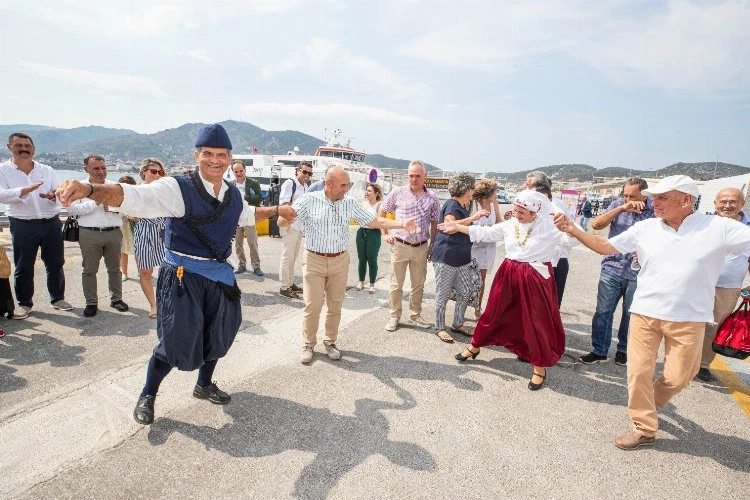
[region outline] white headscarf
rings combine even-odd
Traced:
[[[526,190],[519,192],[513,203],[534,213],[550,214],[550,202],[546,195],[533,190]]]

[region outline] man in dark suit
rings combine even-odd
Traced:
[[[235,236],[235,252],[238,257],[239,263],[235,273],[240,274],[246,271],[246,259],[244,249],[244,240],[247,240],[250,253],[250,259],[254,274],[258,276],[263,276],[264,274],[260,268],[260,261],[258,249],[258,236],[255,226],[238,226]],[[246,177],[246,168],[244,162],[240,160],[234,160],[232,164],[232,170],[236,180],[229,182],[238,188],[249,205],[259,207],[262,201],[262,197],[260,185],[256,180]]]

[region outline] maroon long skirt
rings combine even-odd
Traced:
[[[519,262],[505,258],[495,276],[489,294],[487,306],[479,319],[471,341],[472,346],[479,347],[490,345],[501,345],[536,366],[547,367],[555,365],[565,350],[565,334],[560,315],[552,267],[547,263],[551,276],[546,280],[527,263]]]

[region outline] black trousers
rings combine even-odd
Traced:
[[[560,306],[563,298],[564,290],[566,285],[567,277],[569,270],[569,262],[567,258],[561,258],[558,263],[554,270],[554,277],[557,287],[558,307]]]
[[[62,224],[58,217],[47,219],[26,220],[9,217],[15,268],[15,292],[18,303],[24,306],[33,306],[34,284],[34,268],[38,252],[41,247],[41,258],[45,265],[47,276],[47,286],[51,302],[64,299],[65,289],[65,278],[63,269],[64,259],[64,247],[61,233]]]

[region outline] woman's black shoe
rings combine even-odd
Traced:
[[[154,419],[154,405],[155,395],[141,395],[134,410],[133,415],[136,422],[143,425],[149,425],[153,423]]]
[[[465,350],[471,353],[467,356],[463,356],[463,352],[455,355],[455,359],[461,362],[468,360],[469,358],[473,359],[477,359],[476,358],[481,351],[479,351],[475,352],[468,348]]]
[[[529,390],[533,391],[537,391],[542,388],[546,379],[547,381],[547,371],[545,368],[544,373],[544,375],[540,375],[537,373],[533,373],[538,377],[542,377],[542,381],[540,383],[536,384],[530,380],[529,381]],[[534,378],[533,376],[530,378]]]
[[[529,380],[528,387],[530,390],[534,391],[538,390],[542,388],[546,380],[546,368],[544,374],[545,375],[541,375],[536,373],[533,374],[535,375],[542,378],[542,382],[538,384],[534,383],[530,381]]]

